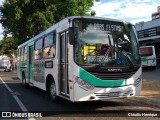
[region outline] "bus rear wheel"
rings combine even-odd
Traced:
[[[56,86],[53,80],[52,80],[49,86],[49,91],[51,98],[54,102],[58,102],[58,96],[56,94]]]
[[[27,85],[26,80],[24,73],[22,76],[22,84],[26,89],[28,87],[28,83]]]

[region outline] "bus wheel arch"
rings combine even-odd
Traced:
[[[52,75],[47,75],[46,80],[46,89],[50,96],[53,101],[56,102],[58,101],[58,97],[56,91],[56,87],[57,87],[55,83],[55,81]]]

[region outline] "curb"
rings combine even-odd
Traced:
[[[146,98],[142,96],[137,96],[133,98],[127,98],[127,99],[139,102],[143,103],[156,107],[160,108],[160,100],[151,98]]]

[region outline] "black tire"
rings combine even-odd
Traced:
[[[156,66],[154,66],[153,65],[152,70],[155,70],[156,68]]]
[[[24,73],[22,76],[22,84],[26,89],[28,87],[28,83],[27,85],[26,80]]]
[[[56,86],[54,81],[52,80],[51,79],[49,86],[48,91],[49,89],[49,94],[53,102],[54,102],[58,103],[59,101],[59,99],[56,93]]]

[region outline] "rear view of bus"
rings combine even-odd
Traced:
[[[153,46],[143,46],[141,47],[140,48],[140,53],[141,57],[142,67],[151,67],[155,69],[156,67],[156,60],[155,47]]]

